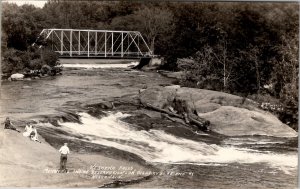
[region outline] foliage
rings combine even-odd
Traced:
[[[153,7],[145,7],[145,8],[138,10],[134,15],[136,18],[141,28],[141,32],[145,35],[146,39],[150,45],[150,48],[154,54],[155,41],[158,39],[157,38],[165,35],[172,30],[173,13],[170,11],[166,9],[159,8]]]
[[[3,73],[8,74],[19,73],[28,72],[28,70],[40,70],[45,65],[50,66],[48,67],[52,68],[56,66],[59,65],[58,59],[58,55],[56,53],[49,50],[45,49],[41,51],[38,49],[32,49],[27,51],[23,51],[12,49],[14,48],[9,48],[5,52],[4,51],[2,65],[1,63]]]
[[[41,53],[41,61],[45,64],[51,67],[57,66],[59,64],[58,60],[59,56],[58,54],[48,49],[43,49]]]
[[[20,58],[20,54],[21,56],[24,54],[19,51],[14,49],[8,49],[3,55],[1,67],[2,67],[2,72],[5,73],[16,73],[22,70],[23,70],[24,66],[23,62],[22,64],[22,59]]]
[[[149,7],[145,6],[134,12],[128,15],[119,17],[115,17],[112,21],[110,25],[110,29],[121,30],[130,30],[139,31],[144,35],[146,40],[149,46],[153,53],[155,49],[155,43],[160,37],[165,36],[172,31],[172,27],[173,15],[171,11],[165,9],[154,7]]]
[[[29,69],[34,70],[38,70],[42,68],[43,64],[42,60],[40,59],[34,59],[30,61],[30,64]]]

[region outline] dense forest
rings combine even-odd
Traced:
[[[54,65],[51,52],[36,52],[31,46],[43,28],[107,29],[126,30],[138,30],[143,34],[154,53],[163,57],[165,62],[161,69],[176,71],[184,71],[185,75],[180,81],[181,85],[222,91],[246,96],[265,103],[264,108],[272,111],[279,116],[282,121],[297,129],[298,111],[298,95],[299,19],[298,3],[253,3],[237,2],[233,3],[201,2],[176,2],[102,1],[55,1],[49,0],[43,8],[37,8],[31,5],[18,6],[14,4],[2,3],[2,73],[15,73],[25,69],[41,68],[44,63]]]

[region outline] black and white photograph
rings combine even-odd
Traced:
[[[299,56],[299,2],[295,1],[134,1],[127,0],[111,1],[78,0],[1,0],[1,26],[0,145],[0,188],[20,187],[25,188],[161,188],[219,189],[298,189],[298,130]]]

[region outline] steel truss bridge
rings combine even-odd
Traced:
[[[39,44],[43,44],[49,47],[54,51],[60,54],[60,58],[127,58],[133,58],[154,57],[153,53],[150,49],[143,37],[139,31],[124,31],[102,30],[69,29],[43,29],[36,41],[32,46]],[[40,45],[40,49],[41,47],[44,45]]]

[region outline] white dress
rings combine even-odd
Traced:
[[[23,136],[25,137],[29,137],[31,132],[33,131],[31,124],[30,126],[26,125],[25,130],[25,132],[23,132]]]
[[[38,141],[38,136],[36,128],[32,129],[32,130],[34,133],[35,134],[31,136],[31,140],[36,141]]]

